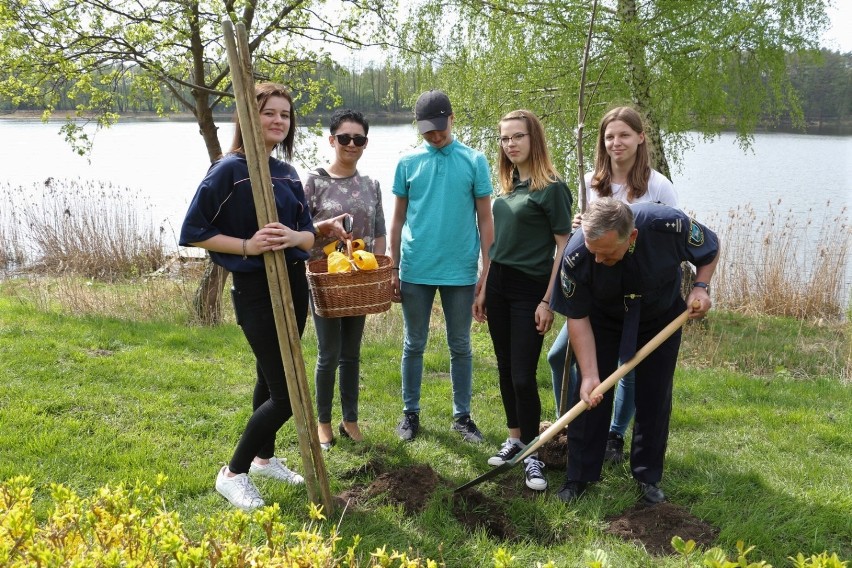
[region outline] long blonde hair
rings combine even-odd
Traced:
[[[520,120],[525,122],[530,140],[529,168],[531,175],[529,185],[530,192],[543,189],[548,185],[560,179],[552,163],[546,143],[543,126],[537,116],[530,111],[521,109],[510,112],[501,118],[500,123],[512,120]],[[501,145],[498,150],[498,177],[503,195],[513,192],[513,176],[515,169],[514,164],[510,161]]]

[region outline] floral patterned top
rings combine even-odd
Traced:
[[[318,169],[310,172],[304,185],[306,199],[314,223],[331,218],[346,212],[353,216],[352,232],[354,237],[365,240],[366,250],[373,252],[375,238],[387,236],[379,182],[366,176],[362,176],[356,171],[354,175],[346,178],[336,178],[329,176],[324,170]],[[311,260],[324,257],[323,247],[333,241],[335,237],[322,237],[318,235],[310,255]]]

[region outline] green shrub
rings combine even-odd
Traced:
[[[37,522],[32,505],[34,491],[30,478],[19,476],[0,484],[0,565],[10,568],[40,566],[104,566],[145,567],[164,566],[195,567],[199,566],[234,567],[256,566],[288,568],[349,566],[370,566],[413,568],[437,568],[440,564],[429,559],[409,558],[406,553],[379,549],[370,554],[367,563],[361,563],[356,554],[359,538],[344,549],[334,528],[323,535],[324,517],[319,507],[310,505],[310,523],[293,532],[281,523],[277,504],[260,509],[249,514],[236,510],[203,521],[204,531],[199,541],[192,541],[184,532],[179,515],[166,509],[163,500],[154,489],[140,482],[130,486],[123,483],[99,489],[93,497],[84,500],[65,485],[51,484],[52,510],[43,524]],[[160,476],[158,486],[162,486],[166,477]]]

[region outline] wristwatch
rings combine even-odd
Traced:
[[[703,288],[707,293],[709,296],[710,292],[710,287],[708,283],[698,281],[693,283],[693,287]]]

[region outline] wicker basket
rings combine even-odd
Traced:
[[[315,312],[321,317],[332,318],[380,313],[390,309],[392,294],[392,259],[384,255],[375,255],[379,268],[372,270],[361,270],[339,273],[327,273],[327,259],[318,259],[308,263],[307,276],[313,298]]]

